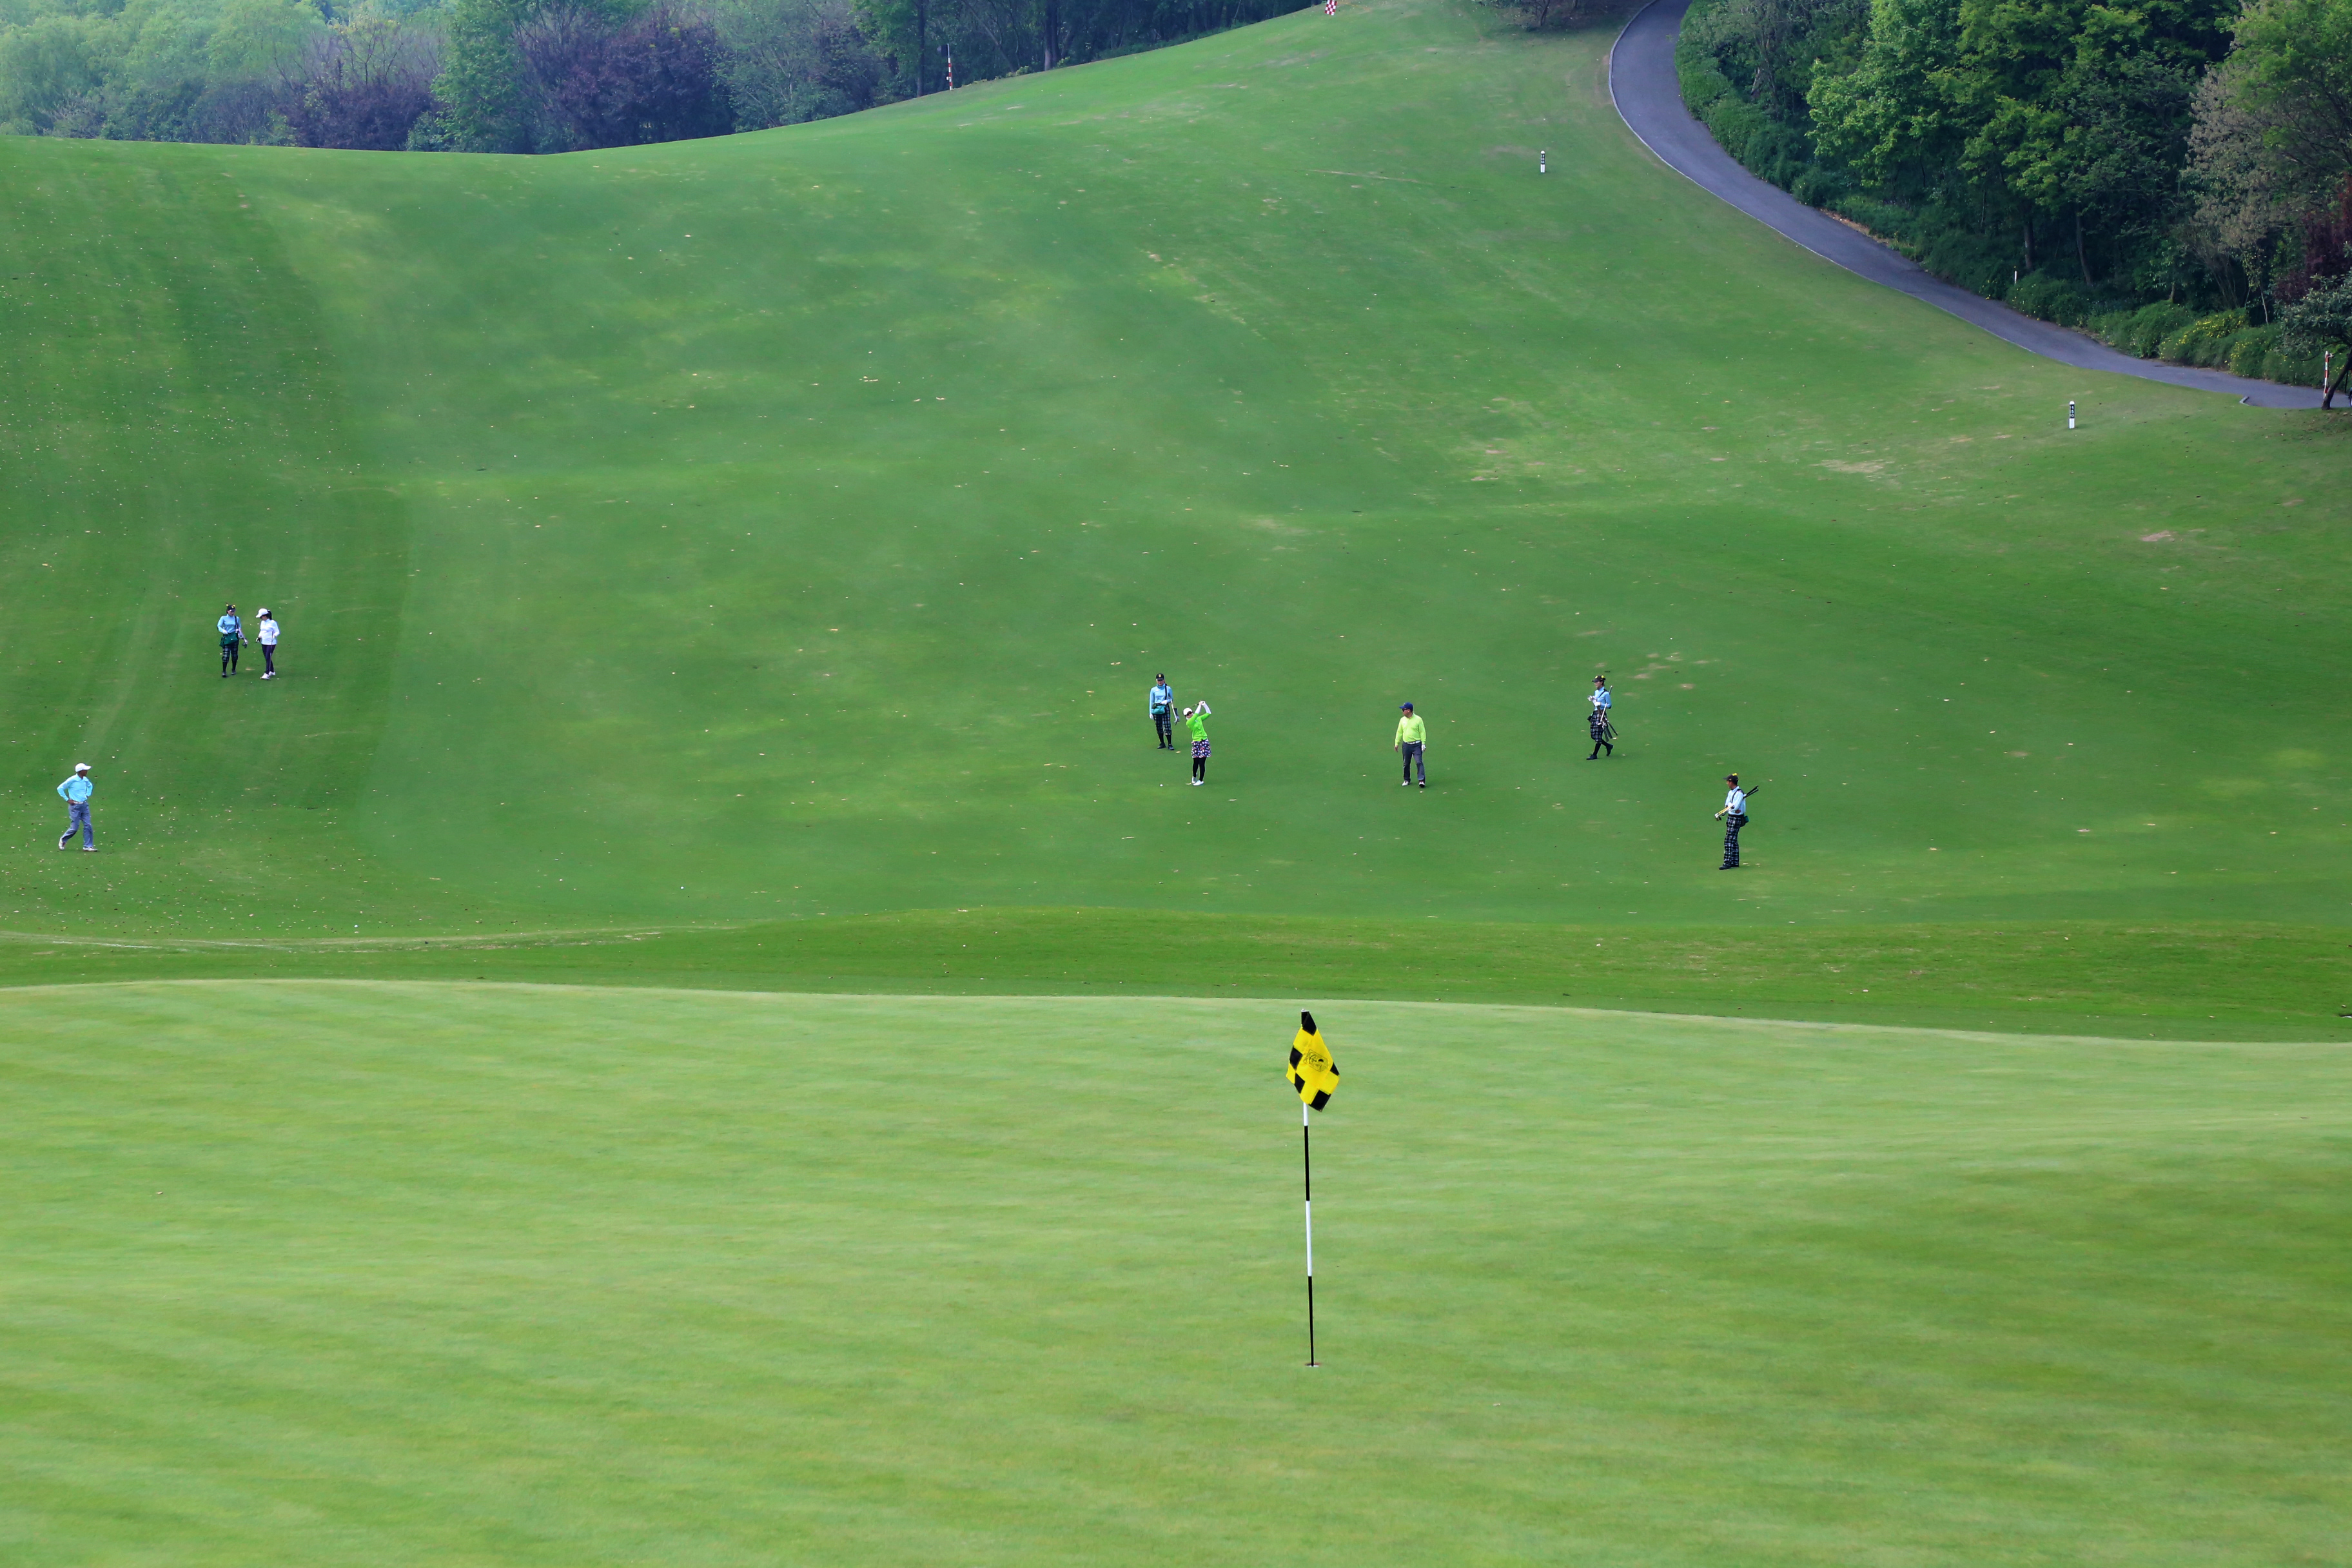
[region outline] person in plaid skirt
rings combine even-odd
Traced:
[[[1192,785],[1204,785],[1206,766],[1211,754],[1211,745],[1207,733],[1204,721],[1213,710],[1203,701],[1182,710],[1181,715],[1187,722],[1192,740]]]
[[[1725,781],[1729,787],[1725,805],[1715,816],[1725,822],[1724,858],[1719,869],[1740,868],[1738,835],[1748,819],[1746,812],[1747,794],[1740,786],[1738,774],[1726,775]]]

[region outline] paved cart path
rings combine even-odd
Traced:
[[[2256,406],[2317,407],[2318,391],[2238,377],[2222,372],[2144,361],[2109,348],[2083,334],[2031,318],[1937,278],[1875,240],[1750,174],[1727,153],[1682,101],[1674,58],[1679,28],[1691,0],[1654,0],[1629,22],[1612,50],[1609,82],[1615,107],[1635,136],[1670,168],[1805,248],[1858,275],[1934,305],[2029,352],[2074,366],[2229,394]]]

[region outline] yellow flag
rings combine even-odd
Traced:
[[[1338,1086],[1339,1075],[1329,1051],[1321,1037],[1310,1013],[1301,1012],[1301,1026],[1294,1039],[1289,1058],[1287,1079],[1306,1104],[1313,1110],[1324,1109]]]

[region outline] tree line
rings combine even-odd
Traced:
[[[2130,352],[2307,384],[2352,359],[2344,327],[2352,295],[2352,0],[1699,0],[1686,19],[1677,58],[1686,103],[1753,172],[1895,244],[1937,274],[2046,320],[2084,327]]]
[[[1299,8],[1299,0],[0,0],[0,133],[393,150],[550,153],[678,140],[803,122],[944,89],[951,61],[957,83],[1055,68],[1193,37]]]

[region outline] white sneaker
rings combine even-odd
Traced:
[[[82,852],[96,853],[97,851],[94,846],[85,846]]]

